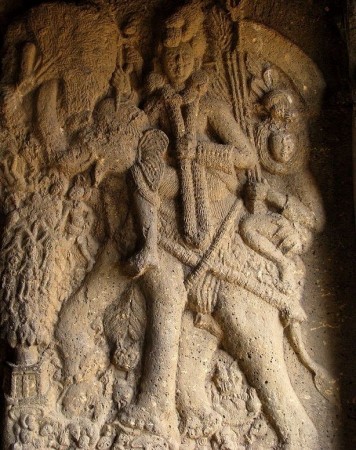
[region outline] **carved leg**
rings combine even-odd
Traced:
[[[279,317],[279,313],[276,309],[239,287],[225,284],[221,290],[218,307],[216,313],[216,318],[224,332],[224,344],[232,356],[237,359],[248,381],[256,390],[262,403],[265,413],[279,436],[282,448],[286,450],[298,450],[302,449],[315,450],[319,448],[317,444],[317,431],[292,387],[285,362],[283,345],[284,333]]]
[[[42,84],[39,89],[37,105],[37,113],[38,129],[43,140],[52,157],[57,157],[66,149],[66,142],[64,133],[61,131],[61,127],[58,120],[57,111],[58,87],[58,80],[51,80]]]
[[[206,436],[210,436],[214,434],[220,426],[221,422],[221,416],[212,409],[211,402],[207,396],[206,385],[207,378],[211,369],[211,362],[213,355],[217,348],[217,339],[209,333],[194,326],[192,313],[186,312],[183,319],[181,342],[180,346],[177,388],[178,408],[182,417],[184,425],[184,432],[189,438],[196,439]]]
[[[141,286],[146,298],[148,319],[146,335],[145,360],[143,369],[139,396],[136,404],[128,408],[122,413],[120,418],[121,422],[131,427],[145,429],[173,440],[179,442],[178,424],[175,399],[176,395],[176,387],[178,356],[182,317],[186,301],[186,292],[183,281],[183,272],[181,264],[173,257],[162,251],[160,255],[160,269],[147,271],[141,280]]]
[[[247,245],[262,256],[273,262],[277,267],[279,271],[281,280],[285,282],[293,279],[293,275],[295,268],[293,262],[287,257],[284,254],[273,241],[279,231],[283,227],[288,229],[289,233],[294,233],[295,231],[291,228],[286,220],[282,217],[277,217],[266,214],[259,214],[250,216],[242,221],[240,228],[241,236]]]
[[[152,203],[147,200],[138,192],[134,192],[133,197],[134,200],[136,213],[135,217],[140,229],[139,231],[141,235],[142,247],[139,251],[129,259],[126,268],[127,273],[131,276],[140,276],[147,270],[157,268],[159,264],[158,251],[158,245],[157,241],[158,237],[158,208],[157,204]]]

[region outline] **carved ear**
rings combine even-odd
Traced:
[[[314,62],[298,47],[290,41],[275,31],[263,25],[247,20],[241,20],[239,27],[239,51],[254,54],[258,57],[268,61],[281,69],[293,82],[299,93],[306,103],[309,113],[314,114],[318,113],[321,105],[321,101],[325,86],[325,81],[320,71]]]
[[[154,149],[160,153],[164,153],[168,146],[169,140],[165,133],[159,130],[153,129],[146,131],[143,135],[139,143],[139,149],[142,154]]]

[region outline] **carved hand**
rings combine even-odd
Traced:
[[[248,184],[247,185],[246,195],[249,201],[263,201],[267,199],[270,188],[270,186],[265,178],[260,181],[254,180],[249,180]]]
[[[196,138],[189,134],[185,134],[177,140],[177,155],[179,160],[192,160],[195,158],[197,145]]]

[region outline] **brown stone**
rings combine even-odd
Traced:
[[[342,336],[350,327],[351,297],[355,287],[350,268],[353,258],[351,171],[347,160],[350,156],[350,100],[342,78],[336,73],[329,52],[342,65],[347,60],[341,43],[325,40],[325,30],[337,36],[327,15],[337,9],[333,3],[322,8],[304,0],[284,3],[280,0],[232,1],[147,2],[98,0],[89,2],[58,2],[28,5],[2,3],[0,20],[8,25],[3,41],[0,93],[0,198],[2,225],[0,260],[0,326],[4,387],[4,449],[109,449],[256,450],[260,449],[309,450],[352,448],[352,429],[342,410],[352,417],[352,383],[351,338]],[[349,7],[349,23],[353,25],[353,8]]]

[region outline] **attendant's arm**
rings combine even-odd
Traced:
[[[310,173],[306,171],[305,173],[295,175],[291,183],[297,195],[287,195],[272,188],[268,191],[267,198],[267,202],[279,211],[284,216],[293,223],[298,223],[313,231],[321,231],[325,223],[325,217],[320,196]]]

